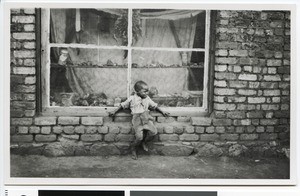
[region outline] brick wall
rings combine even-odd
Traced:
[[[232,156],[245,155],[278,155],[282,148],[289,145],[290,79],[290,16],[288,12],[272,11],[218,11],[216,24],[216,41],[215,50],[213,112],[209,117],[194,117],[176,116],[168,118],[156,117],[156,125],[159,132],[151,145],[151,153],[176,156],[195,154],[202,156],[220,155],[224,154]],[[36,72],[35,63],[36,59],[35,42],[35,9],[13,9],[11,15],[11,152],[25,154],[41,154],[53,156],[128,154],[129,144],[134,138],[130,123],[131,117],[116,117],[113,122],[110,117],[89,117],[85,116],[75,117],[62,116],[56,117],[52,116],[42,117],[36,115]]]

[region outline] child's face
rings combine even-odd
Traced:
[[[141,87],[140,91],[137,92],[137,95],[141,97],[143,99],[147,97],[149,90],[148,86],[146,85],[142,85],[142,89]]]

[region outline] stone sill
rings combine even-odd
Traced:
[[[46,107],[48,108],[44,108],[40,114],[40,116],[98,116],[103,117],[108,116],[108,114],[116,109],[116,107],[95,108],[87,107],[68,107],[70,108],[63,107],[65,108],[59,107]],[[209,115],[208,111],[203,108],[195,107],[184,107],[178,108],[180,107],[174,108],[167,107],[165,108],[161,108],[165,111],[170,113],[170,116],[181,116],[200,117],[204,117],[209,116]],[[116,116],[131,116],[129,109],[118,113]],[[151,112],[152,117],[153,116],[162,116],[160,113],[156,112]]]

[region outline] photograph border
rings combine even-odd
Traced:
[[[296,42],[291,41],[291,93],[290,144],[290,179],[148,179],[126,178],[101,178],[97,179],[85,178],[16,178],[10,176],[10,135],[8,131],[4,131],[4,157],[9,157],[4,160],[4,184],[7,185],[132,185],[182,185],[186,186],[191,185],[296,185],[297,169],[297,152],[296,148],[297,128],[296,124],[297,122],[296,116],[297,110],[292,108],[297,108],[296,101],[296,89],[300,87],[296,82],[297,69],[296,68],[297,63]],[[260,4],[250,4],[246,1],[242,5],[241,3],[205,4],[198,2],[193,2],[151,3],[142,1],[137,3],[127,2],[114,2],[108,3],[104,2],[90,3],[81,3],[76,1],[75,3],[66,2],[60,3],[48,3],[42,2],[30,3],[24,2],[20,3],[6,2],[4,4],[4,61],[4,65],[10,65],[10,8],[37,8],[41,7],[62,8],[74,8],[78,7],[83,8],[95,7],[108,8],[176,8],[196,9],[227,10],[291,10],[291,40],[297,40],[296,31],[296,22],[297,4],[277,4],[276,2],[271,4],[264,3]],[[4,66],[4,115],[4,130],[9,130],[9,126],[10,101],[9,97],[10,93],[10,66]]]

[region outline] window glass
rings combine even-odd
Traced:
[[[133,87],[136,81],[141,80],[145,81],[150,87],[149,97],[162,106],[171,107],[203,107],[203,95],[206,91],[204,86],[205,52],[209,51],[205,48],[206,32],[205,33],[207,12],[203,10],[140,9],[134,9],[130,11],[126,9],[50,9],[49,28],[50,57],[50,77],[48,82],[50,91],[50,106],[60,106],[64,107],[79,106],[96,106],[111,107],[116,106],[133,92]]]
[[[113,106],[120,102],[120,99],[125,99],[127,94],[126,90],[127,88],[127,66],[123,58],[126,51],[118,50],[90,49],[79,48],[81,49],[73,48],[52,48],[51,53],[50,80],[50,102],[51,106]]]
[[[144,9],[139,10],[133,10],[133,46],[140,47],[149,47],[178,48],[204,48],[205,28],[205,11],[201,10],[166,10]]]
[[[204,70],[203,61],[203,52],[197,52],[157,51],[153,50],[149,51],[134,50],[133,55],[132,80],[132,87],[135,82],[142,79],[150,86],[150,96],[160,103],[161,105],[171,107],[186,107],[191,106],[195,107],[202,106],[203,88],[203,74]],[[202,61],[196,62],[191,61],[193,55],[201,57],[195,59],[197,60],[202,59]],[[182,56],[185,56],[183,61]]]
[[[51,29],[50,36],[50,43],[68,43],[89,44],[107,46],[123,46],[127,45],[127,37],[128,11],[123,9],[51,9],[50,16],[51,17],[50,22]]]

